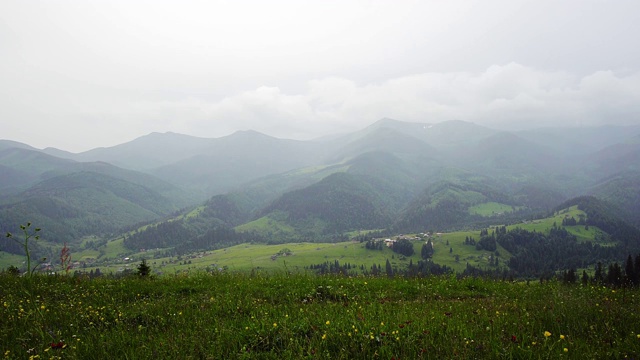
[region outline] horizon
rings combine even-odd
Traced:
[[[228,134],[212,137],[194,135],[172,131],[152,131],[122,142],[103,146],[99,146],[75,152],[62,148],[50,146],[39,147],[29,143],[6,138],[0,138],[0,141],[5,141],[14,142],[25,145],[40,151],[49,150],[57,150],[73,154],[78,154],[97,149],[112,148],[155,134],[162,135],[167,135],[171,134],[176,135],[202,139],[219,139],[231,136],[238,133],[249,132],[253,132],[277,139],[285,140],[308,141],[318,141],[324,138],[334,138],[347,135],[356,132],[361,131],[380,122],[389,120],[402,123],[406,123],[430,125],[435,125],[453,122],[462,122],[476,125],[484,127],[488,129],[513,133],[549,129],[579,129],[609,127],[640,127],[640,124],[631,124],[625,125],[611,124],[551,126],[544,126],[515,129],[511,129],[487,126],[473,122],[461,120],[448,120],[434,123],[428,122],[405,121],[388,118],[383,118],[362,127],[349,132],[341,132],[331,133],[308,139],[299,139],[274,136],[257,130],[251,129],[236,130]]]

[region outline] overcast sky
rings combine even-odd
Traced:
[[[431,123],[459,119],[497,128],[516,129],[557,125],[640,124],[640,1],[593,0],[371,1],[279,1],[229,1],[95,0],[59,1],[1,0],[0,5],[0,137],[42,148],[51,146],[75,152],[122,143],[152,132],[175,132],[204,137],[218,137],[248,128],[281,138],[307,139],[328,134],[357,130],[382,118]]]

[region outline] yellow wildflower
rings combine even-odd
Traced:
[[[544,334],[545,337],[550,337],[552,335],[549,331],[545,331]]]

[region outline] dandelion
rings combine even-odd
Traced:
[[[545,331],[544,334],[544,336],[548,338],[549,337],[552,335],[549,331]]]

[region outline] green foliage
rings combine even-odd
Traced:
[[[414,248],[413,244],[410,240],[406,239],[402,239],[398,240],[393,243],[392,250],[397,253],[407,256],[412,256],[414,253]]]
[[[35,277],[28,285],[25,278],[0,275],[0,350],[6,358],[59,357],[68,359],[120,358],[196,358],[289,359],[312,358],[350,359],[489,358],[577,358],[637,358],[640,354],[638,333],[640,294],[636,288],[618,292],[601,286],[565,286],[554,281],[528,284],[446,276],[417,279],[412,278],[311,276],[286,274],[266,276],[258,272],[253,274],[200,274],[192,276],[166,276],[149,282],[137,277],[88,279],[62,276]],[[27,302],[21,289],[26,286],[32,290]]]
[[[149,265],[147,264],[146,259],[142,259],[140,263],[137,267],[137,275],[141,277],[147,277],[150,275],[151,269]]]
[[[145,221],[149,221],[177,210],[170,200],[149,188],[106,175],[92,172],[77,172],[47,179],[33,186],[9,203],[0,206],[0,227],[5,231],[11,231],[5,227],[16,227],[25,218],[29,218],[47,229],[47,237],[53,241],[60,243],[73,241],[85,235],[109,233],[126,226]]]
[[[421,252],[421,256],[424,260],[428,259],[432,257],[434,252],[433,248],[433,244],[430,238],[426,243],[422,245]]]
[[[288,221],[292,226],[296,227],[309,223],[315,223],[310,219],[320,219],[325,225],[320,234],[332,234],[351,230],[379,228],[389,223],[390,219],[383,207],[379,196],[372,187],[360,180],[355,176],[344,173],[337,173],[329,176],[317,183],[306,188],[286,193],[263,211],[263,215],[278,211],[286,213],[288,217]]]
[[[5,237],[13,240],[22,246],[26,257],[26,274],[31,278],[37,267],[41,265],[47,259],[45,258],[40,259],[40,262],[32,267],[31,264],[31,250],[28,242],[32,239],[37,240],[41,237],[37,234],[42,230],[38,228],[31,229],[31,223],[29,222],[25,225],[19,225],[20,228],[23,233],[23,237],[19,240],[15,238],[13,234],[7,232]]]
[[[470,212],[470,208],[479,204],[496,203],[508,203],[512,201],[508,196],[494,188],[487,179],[456,179],[458,180],[442,181],[431,185],[408,205],[393,228],[398,232],[414,231],[419,232],[429,229],[447,230],[471,225],[477,222],[486,222],[487,220],[484,216],[476,214],[478,211]]]

